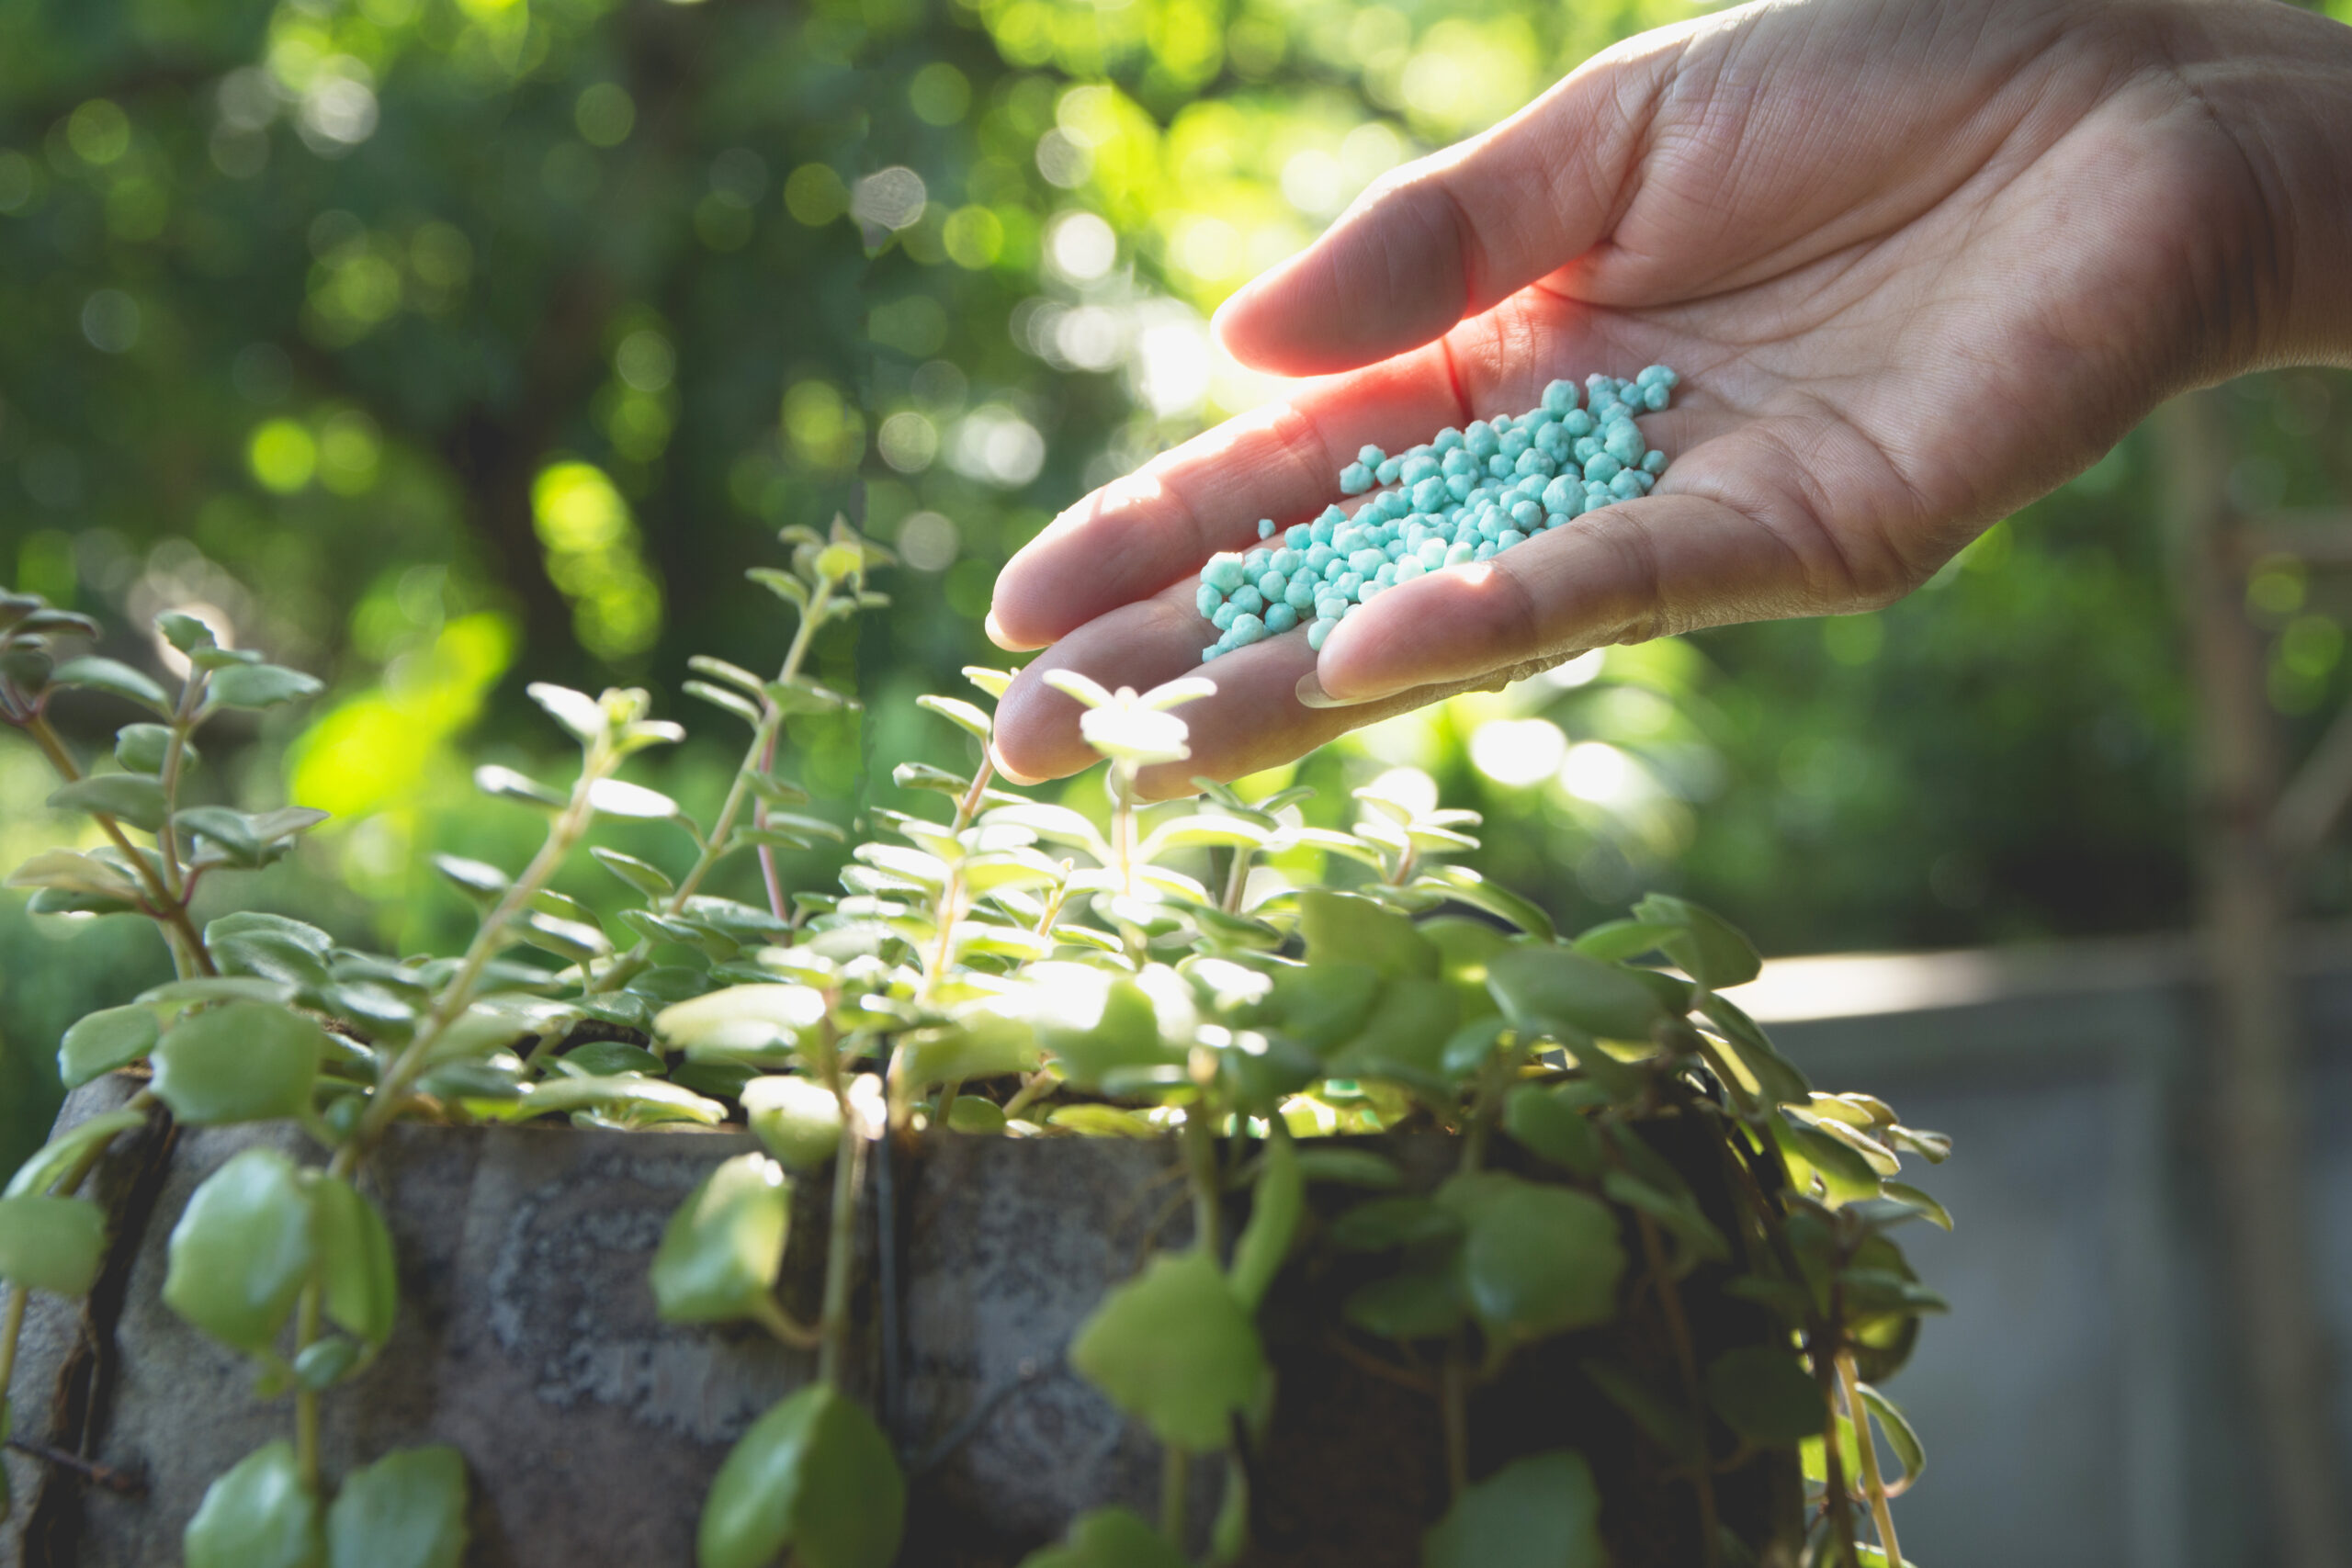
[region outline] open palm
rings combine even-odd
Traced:
[[[1364,442],[1401,450],[1447,424],[1532,405],[1546,381],[1668,362],[1685,378],[1675,409],[1642,422],[1673,465],[1651,495],[1589,513],[1486,563],[1433,573],[1385,593],[1336,628],[1317,658],[1299,633],[1265,640],[1216,661],[1217,696],[1189,707],[1195,754],[1161,779],[1237,774],[1293,757],[1347,728],[1469,687],[1495,685],[1594,647],[1726,622],[1871,608],[1906,593],[1991,521],[2088,465],[2163,396],[2257,357],[2274,220],[2261,177],[2199,86],[2212,6],[2007,0],[1819,0],[1754,7],[1641,38],[1592,61],[1513,119],[1376,186],[1313,248],[1235,298],[1218,325],[1238,357],[1304,381],[1287,401],[1215,429],[1080,502],[1020,553],[999,580],[990,632],[1010,648],[1050,647],[1006,695],[998,727],[1000,758],[1016,775],[1047,777],[1086,765],[1073,704],[1037,679],[1057,666],[1142,689],[1193,669],[1214,634],[1193,607],[1194,575],[1208,552],[1254,544],[1258,518],[1300,522],[1337,499],[1336,472]]]

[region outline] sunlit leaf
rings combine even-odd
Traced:
[[[1199,1451],[1221,1450],[1229,1439],[1231,1416],[1255,1403],[1267,1371],[1255,1325],[1213,1259],[1196,1251],[1155,1256],[1141,1275],[1112,1291],[1074,1337],[1069,1353],[1071,1366],[1121,1407],[1145,1423],[1162,1440]]]

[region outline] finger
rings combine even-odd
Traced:
[[[1194,793],[1193,777],[1235,778],[1294,759],[1348,729],[1447,694],[1405,693],[1380,704],[1321,710],[1303,706],[1295,695],[1300,680],[1315,669],[1315,655],[1296,631],[1226,654],[1204,670],[1198,652],[1216,638],[1185,593],[1173,592],[1150,602],[1125,605],[1073,634],[1025,667],[997,705],[992,741],[999,768],[1016,783],[1032,783],[1080,772],[1100,760],[1079,732],[1080,703],[1043,682],[1047,671],[1073,668],[1108,687],[1146,690],[1185,674],[1204,674],[1218,687],[1215,695],[1186,704],[1178,711],[1188,726],[1192,756],[1182,761],[1146,770],[1139,784],[1147,797],[1162,798]]]
[[[1156,594],[1197,571],[1210,553],[1256,545],[1258,519],[1296,524],[1340,499],[1337,474],[1366,442],[1399,452],[1475,415],[1530,408],[1549,378],[1608,368],[1630,369],[1681,348],[1653,323],[1587,308],[1548,294],[1532,293],[1464,326],[1446,341],[1349,376],[1310,384],[1281,404],[1235,419],[1152,460],[1134,474],[1085,498],[1025,545],[1000,574],[987,629],[1000,646],[1014,649],[1042,647],[1125,604]]]
[[[1173,449],[1071,507],[1020,549],[999,575],[988,624],[989,635],[1005,649],[1043,647],[1117,607],[1159,593],[1219,550],[1253,547],[1263,517],[1283,527],[1307,519],[1340,498],[1337,475],[1365,443],[1408,446],[1465,417],[1441,351],[1434,350],[1352,377],[1310,385],[1281,403],[1238,417]]]
[[[1374,363],[1426,344],[1588,253],[1609,234],[1637,186],[1635,178],[1668,65],[1688,29],[1668,29],[1590,60],[1530,106],[1479,137],[1410,164],[1374,186],[1312,246],[1238,291],[1216,314],[1216,328],[1227,349],[1244,362],[1279,375],[1320,375]]]
[[[1917,566],[1864,533],[1833,533],[1809,504],[1816,478],[1800,471],[1788,447],[1749,432],[1695,449],[1684,461],[1702,473],[1687,480],[1675,474],[1654,495],[1590,513],[1480,564],[1441,570],[1388,591],[1343,622],[1326,640],[1309,694],[1349,704],[1377,700],[1402,691],[1505,671],[1532,670],[1587,649],[1735,622],[1871,607],[1897,597],[1919,576]]]

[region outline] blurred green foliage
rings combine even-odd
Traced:
[[[124,626],[106,652],[153,664],[154,611],[195,607],[232,640],[327,677],[333,695],[296,728],[252,728],[198,786],[257,806],[294,797],[341,818],[268,890],[281,908],[414,950],[462,935],[464,909],[420,867],[426,849],[511,860],[529,827],[470,795],[471,762],[552,754],[557,738],[521,717],[526,679],[674,684],[692,651],[766,664],[779,641],[773,600],[741,578],[783,525],[851,512],[903,557],[892,614],[820,643],[815,672],[865,694],[867,715],[796,720],[797,772],[839,814],[898,798],[888,767],[944,744],[907,701],[991,654],[977,627],[997,568],[1055,509],[1267,391],[1210,348],[1204,315],[1241,280],[1297,247],[1388,168],[1499,118],[1599,47],[1706,8],[1677,0],[1425,0],[1368,6],[1330,0],[275,0],[0,1],[0,579]],[[1409,761],[1488,816],[1484,864],[1575,921],[1662,885],[1717,904],[1776,951],[1931,944],[2166,926],[2187,913],[2185,697],[2147,447],[2141,439],[1994,532],[1911,601],[1883,615],[1732,630],[1609,653],[1507,693],[1394,721],[1304,764],[1326,785]],[[71,1007],[115,1001],[145,981],[145,952],[96,930],[58,945],[12,908],[0,919],[0,1168],[11,1130],[46,1116],[40,1070]],[[2317,504],[2352,494],[2352,382],[2293,373],[2241,387],[2236,491],[2246,507]],[[2272,696],[2291,725],[2319,724],[2343,690],[2340,590],[2286,560],[2256,573],[2255,612],[2277,631]],[[74,829],[44,811],[38,760],[0,739],[0,846],[14,859]],[[653,782],[696,799],[724,778],[716,734]],[[2312,871],[2322,906],[2347,901],[2338,860]],[[85,747],[119,714],[61,711]]]

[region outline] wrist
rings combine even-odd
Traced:
[[[2238,191],[2253,207],[2253,232],[2226,254],[2221,283],[2227,301],[2243,301],[2247,331],[2226,333],[2205,372],[2217,378],[2284,365],[2352,365],[2352,28],[2277,0],[2186,5],[2173,38],[2171,67],[2227,142]]]

